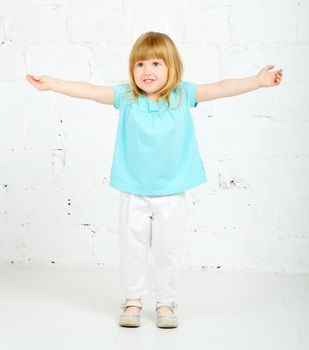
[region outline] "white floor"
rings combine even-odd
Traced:
[[[121,349],[148,350],[152,349],[169,350],[244,350],[309,350],[309,274],[248,273],[199,270],[181,270],[181,287],[178,299],[179,327],[174,329],[160,329],[155,326],[154,301],[150,295],[143,299],[142,324],[139,328],[118,327],[118,317],[122,301],[118,289],[118,270],[99,268],[77,268],[39,267],[0,267],[0,350],[79,350],[106,349],[117,350]]]

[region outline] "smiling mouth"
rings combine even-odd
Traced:
[[[148,84],[153,82],[155,80],[153,79],[144,79],[143,82]]]

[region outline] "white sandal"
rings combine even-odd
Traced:
[[[158,302],[156,304],[156,310],[157,314],[156,319],[156,323],[157,327],[162,328],[174,328],[178,327],[178,320],[176,315],[175,310],[178,306],[175,302],[165,304]],[[160,307],[169,307],[173,313],[171,314],[163,314],[158,311]]]
[[[119,320],[119,324],[120,326],[129,327],[139,327],[140,325],[140,311],[142,310],[142,306],[141,299],[129,299],[127,298],[125,302],[120,306],[123,310],[123,311],[120,316]],[[126,309],[130,306],[135,306],[139,308],[139,311],[134,313],[125,313]]]

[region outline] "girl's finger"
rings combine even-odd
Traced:
[[[268,70],[269,70],[275,67],[274,65],[268,65],[265,67],[267,71]]]
[[[40,78],[40,76],[32,75],[28,75],[30,79],[35,80],[39,80]]]

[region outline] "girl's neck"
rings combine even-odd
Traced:
[[[152,100],[156,101],[157,103],[158,101],[158,99],[156,95],[152,94],[145,94],[145,96]]]

